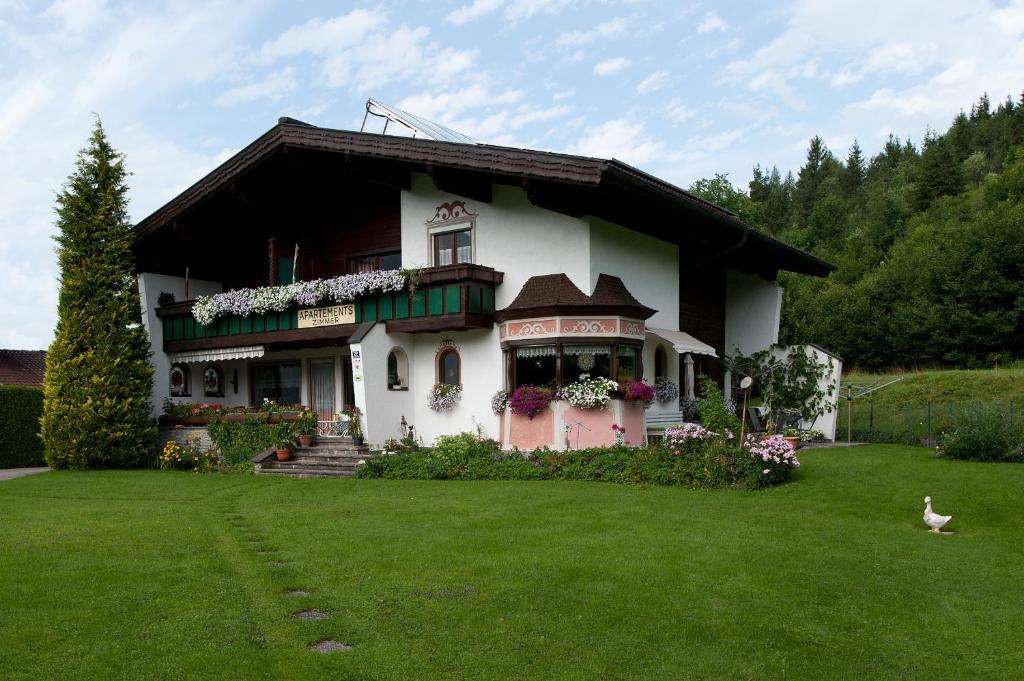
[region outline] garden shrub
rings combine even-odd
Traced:
[[[470,433],[439,438],[438,446],[404,454],[371,457],[356,469],[358,478],[481,480],[526,480],[535,479],[614,482],[632,484],[678,485],[694,488],[757,488],[784,482],[798,463],[791,449],[776,451],[776,447],[789,447],[782,441],[766,444],[753,440],[743,447],[736,447],[723,437],[704,431],[708,437],[687,437],[679,429],[662,443],[633,448],[618,446],[563,451],[543,450],[527,453],[516,451],[502,452],[495,441],[481,439]],[[769,460],[778,455],[778,461]]]
[[[739,431],[740,423],[735,413],[735,408],[730,409],[727,401],[718,385],[708,375],[700,374],[700,388],[701,396],[698,400],[698,406],[701,422],[708,430],[721,434],[733,433]]]
[[[39,388],[20,386],[0,386],[0,468],[10,468],[40,466],[46,465],[43,455],[43,445],[39,435],[43,403],[43,392]]]
[[[1015,423],[1010,416],[996,405],[977,405],[964,409],[955,428],[943,432],[940,436],[936,450],[938,456],[979,461],[1015,462],[1024,462],[1024,425],[1018,419]]]
[[[208,425],[208,434],[219,450],[224,461],[229,467],[248,462],[251,457],[264,450],[275,445],[275,424],[268,423],[266,419],[255,416],[241,421],[229,421],[221,419],[212,420]]]

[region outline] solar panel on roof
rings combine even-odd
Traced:
[[[388,134],[389,124],[394,123],[402,127],[415,138],[424,138],[434,140],[470,144],[477,144],[476,140],[445,126],[385,104],[371,98],[366,101],[366,112],[360,132],[365,132],[367,118],[371,115],[385,119],[383,134]]]

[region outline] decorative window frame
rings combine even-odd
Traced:
[[[409,391],[410,365],[409,356],[405,349],[399,346],[394,346],[389,351],[385,362],[390,362],[390,357],[394,355],[397,363],[396,372],[399,382],[395,385],[390,384],[390,369],[386,365],[386,370],[387,374],[386,379],[388,383],[387,388],[390,391]],[[461,372],[461,361],[460,363],[460,374]]]
[[[217,364],[209,364],[204,367],[202,375],[202,384],[204,397],[223,397],[225,394],[224,386],[225,376],[223,369]],[[214,371],[217,377],[217,381],[216,390],[211,392],[208,388],[207,381],[207,372]]]
[[[479,214],[471,211],[466,207],[465,202],[457,200],[440,204],[436,207],[434,216],[425,223],[427,227],[427,258],[428,266],[433,267],[441,266],[435,262],[435,237],[444,234],[468,230],[470,234],[470,263],[457,263],[457,250],[453,252],[453,261],[452,266],[460,264],[473,264],[477,262],[477,248],[476,219]]]
[[[444,376],[443,361],[447,355],[452,354],[456,357],[458,364],[458,375],[456,385],[462,388],[462,359],[458,346],[453,343],[447,342],[443,342],[438,349],[435,358],[435,384],[439,384],[443,383]]]
[[[169,369],[168,380],[168,390],[171,397],[190,397],[192,384],[191,367],[185,363],[172,363]],[[176,393],[173,383],[173,378],[175,371],[181,371],[183,378],[183,387]]]

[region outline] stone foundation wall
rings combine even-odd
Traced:
[[[200,426],[177,426],[168,428],[161,428],[158,432],[158,444],[161,449],[167,441],[173,440],[185,447],[190,441],[198,438],[202,450],[206,451],[214,446],[206,427]]]

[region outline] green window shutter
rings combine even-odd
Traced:
[[[229,331],[230,335],[236,335],[240,333],[240,326],[239,317],[235,316],[231,316],[229,319]]]
[[[493,314],[495,309],[494,292],[494,288],[484,288],[482,292],[483,300],[482,306],[484,314]]]
[[[365,298],[362,302],[363,312],[363,321],[377,321],[376,297]]]
[[[406,319],[409,315],[409,299],[408,294],[404,292],[396,293],[395,300],[395,316],[399,319]]]
[[[461,312],[461,301],[460,297],[461,291],[461,286],[454,285],[445,287],[445,307],[446,313],[457,313]]]
[[[411,313],[411,317],[422,317],[426,315],[425,298],[425,294],[423,290],[418,290],[412,298]]]
[[[393,308],[394,294],[381,294],[379,298],[380,302],[380,319],[384,320],[393,319]]]
[[[252,319],[249,315],[241,319],[241,333],[251,333],[253,329]]]
[[[266,331],[278,331],[278,318],[277,313],[273,312],[269,312],[265,314],[266,322]]]
[[[285,285],[293,283],[293,269],[294,261],[293,257],[278,256],[278,285]]]
[[[443,314],[443,290],[440,286],[436,288],[432,288],[427,291],[428,295],[429,313],[431,316]]]

